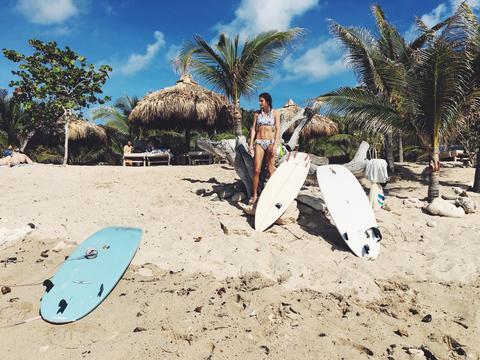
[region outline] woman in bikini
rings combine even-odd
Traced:
[[[259,97],[260,110],[254,113],[254,119],[250,135],[249,150],[254,155],[253,188],[253,193],[248,205],[253,205],[257,199],[257,194],[262,163],[266,154],[267,164],[268,178],[272,175],[275,170],[275,158],[276,150],[280,143],[280,124],[279,115],[273,111],[272,104],[272,98],[270,94],[266,93],[261,93]]]

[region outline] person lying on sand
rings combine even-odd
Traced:
[[[10,166],[10,167],[22,164],[34,164],[34,162],[26,155],[22,153],[14,152],[11,155],[0,159],[0,166]]]

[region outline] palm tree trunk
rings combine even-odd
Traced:
[[[476,158],[476,168],[474,181],[473,190],[475,192],[480,193],[480,147],[477,151]]]
[[[240,108],[240,101],[238,98],[233,100],[233,109],[234,127],[234,131],[235,135],[237,138],[242,135],[242,118]]]
[[[431,202],[436,198],[440,197],[440,186],[439,182],[440,174],[439,148],[438,143],[437,142],[434,146],[433,152],[430,155],[431,160],[430,163],[430,169],[431,171],[430,176],[430,180],[428,190],[428,201]]]
[[[393,135],[392,131],[388,131],[386,135],[385,147],[386,155],[386,159],[388,166],[388,171],[390,174],[394,174],[395,172],[393,151],[394,147]]]
[[[404,162],[403,149],[403,141],[402,136],[403,135],[399,134],[398,141],[398,146],[399,158],[399,162],[402,163]]]

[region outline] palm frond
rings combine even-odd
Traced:
[[[349,68],[353,70],[360,84],[364,85],[372,91],[384,91],[385,87],[383,83],[381,75],[378,73],[375,65],[374,54],[376,44],[375,39],[371,33],[366,28],[344,27],[336,22],[331,21],[329,26],[331,33],[339,39],[347,52],[346,62]]]
[[[314,100],[322,103],[322,108],[328,116],[334,115],[343,117],[345,122],[359,127],[367,131],[380,132],[385,133],[390,130],[395,129],[406,131],[411,131],[411,126],[403,120],[398,111],[382,96],[372,94],[372,92],[364,88],[341,88],[331,93],[323,95]]]

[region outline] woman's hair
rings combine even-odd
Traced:
[[[265,92],[259,95],[259,98],[263,98],[266,101],[270,108],[271,111],[273,108],[272,101],[273,103],[272,97],[269,93]]]

